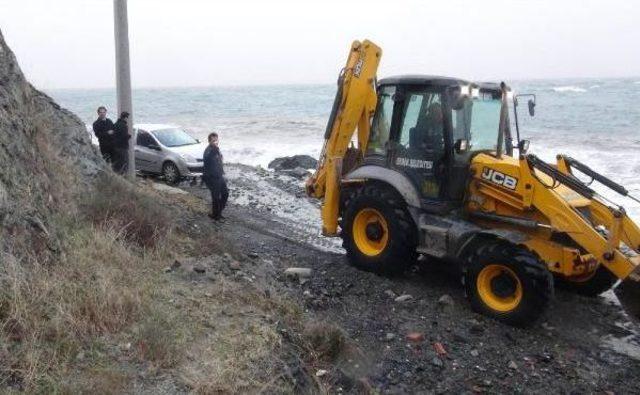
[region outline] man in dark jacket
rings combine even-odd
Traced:
[[[124,174],[127,170],[128,154],[130,134],[129,134],[127,121],[129,116],[129,112],[122,112],[119,119],[116,122],[114,126],[113,142],[115,154],[115,159],[113,163],[113,167],[114,171],[120,174]]]
[[[212,212],[208,215],[213,219],[218,220],[223,219],[222,212],[226,205],[229,192],[224,178],[223,159],[218,146],[218,134],[214,132],[208,135],[209,146],[205,149],[203,157],[203,180],[207,186],[211,193],[212,203]]]
[[[113,144],[114,124],[110,119],[106,117],[107,113],[107,107],[101,106],[97,109],[98,119],[93,124],[93,132],[98,139],[100,151],[105,161],[111,163],[115,157]]]

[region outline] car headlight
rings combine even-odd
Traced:
[[[187,162],[196,162],[196,160],[193,156],[186,154],[180,154],[181,158],[185,160]]]

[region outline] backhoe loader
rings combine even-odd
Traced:
[[[553,297],[555,285],[560,285],[584,295],[595,296],[612,288],[622,279],[615,292],[628,314],[637,319],[640,314],[640,228],[627,215],[624,208],[603,197],[582,180],[587,177],[620,194],[634,199],[625,188],[569,156],[558,155],[556,164],[550,164],[527,152],[529,141],[520,138],[517,114],[518,100],[528,95],[515,95],[505,83],[476,83],[454,78],[414,75],[387,78],[377,81],[376,74],[383,50],[366,40],[352,44],[346,64],[339,76],[337,90],[317,168],[306,184],[307,194],[322,200],[323,235],[342,238],[349,262],[358,268],[382,274],[398,273],[415,264],[419,255],[457,265],[462,275],[465,291],[473,310],[513,326],[527,326],[541,315]],[[535,112],[535,96],[529,95],[529,115]],[[516,136],[511,132],[510,103],[513,107]]]

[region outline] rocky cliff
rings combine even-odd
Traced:
[[[49,239],[53,237],[49,232],[48,220],[62,211],[73,212],[77,196],[82,194],[83,189],[100,170],[104,168],[104,163],[92,146],[84,125],[78,117],[56,104],[50,97],[34,88],[25,78],[12,51],[7,45],[0,31],[0,246],[4,252],[9,248],[28,247],[28,245],[16,246],[14,242],[19,239],[31,239],[33,231]]]

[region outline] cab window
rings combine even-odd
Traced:
[[[404,148],[423,152],[428,151],[440,151],[444,149],[443,128],[443,117],[440,93],[420,91],[413,92],[409,91],[406,96],[399,139],[399,144],[403,146]]]
[[[396,87],[383,87],[378,93],[378,102],[375,115],[372,123],[370,137],[367,150],[369,154],[386,155],[389,141],[394,104],[394,96],[396,92]]]

